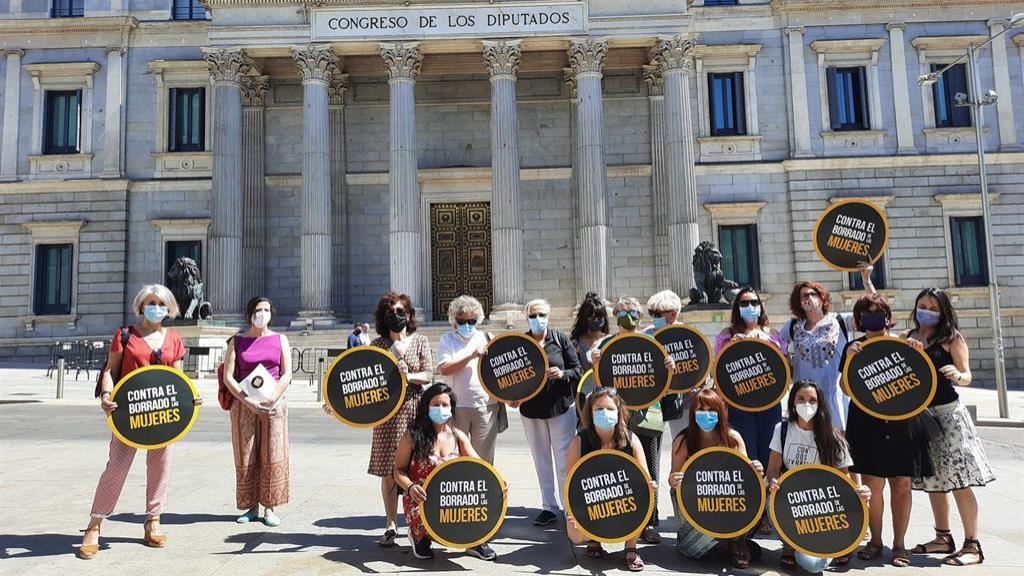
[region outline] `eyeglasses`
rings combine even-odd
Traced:
[[[458,319],[457,318],[456,323],[461,326],[467,324],[472,326],[477,324],[477,319],[475,318],[471,318],[473,319]]]
[[[745,307],[760,306],[760,300],[756,299],[754,300],[741,300],[738,304],[741,308]]]
[[[634,310],[622,310],[617,313],[618,318],[625,318],[627,315],[635,319],[639,317],[639,312]]]
[[[528,318],[533,319],[535,319],[539,317],[542,318],[547,318],[549,314],[547,313],[533,313],[528,315]]]

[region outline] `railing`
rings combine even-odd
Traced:
[[[69,341],[55,341],[51,347],[50,359],[46,374],[49,378],[57,369],[59,361],[63,357],[65,373],[69,373],[74,369],[76,381],[84,371],[87,380],[90,376],[90,372],[99,371],[105,363],[107,356],[108,342],[97,340],[73,340]]]

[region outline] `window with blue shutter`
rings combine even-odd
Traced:
[[[830,66],[826,71],[826,75],[831,131],[841,131],[868,130],[870,125],[868,105],[866,76],[864,67],[839,68]]]
[[[746,126],[744,92],[744,72],[732,73],[708,73],[710,127],[712,136],[733,136],[746,134]]]

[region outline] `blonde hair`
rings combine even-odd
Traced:
[[[681,300],[677,294],[671,290],[663,290],[651,296],[647,303],[647,307],[648,311],[654,311],[663,312],[673,310],[681,310],[682,306]]]
[[[535,308],[539,308],[538,312],[550,314],[550,304],[546,300],[542,299],[535,299],[526,303],[523,310],[525,315],[529,315],[530,311]]]
[[[146,299],[149,295],[154,295],[162,301],[168,308],[168,314],[167,318],[176,318],[179,314],[179,306],[172,292],[165,286],[161,284],[149,284],[142,287],[136,295],[133,301],[133,310],[138,317],[143,315],[142,307]]]
[[[448,319],[451,326],[456,327],[457,325],[456,319],[460,316],[471,314],[475,317],[478,323],[482,321],[484,317],[484,312],[481,303],[474,297],[467,295],[461,295],[451,301],[448,307]]]

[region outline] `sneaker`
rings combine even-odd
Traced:
[[[549,525],[553,523],[557,520],[557,515],[552,512],[547,510],[543,510],[536,517],[532,523],[536,526],[545,526]]]
[[[487,561],[494,561],[497,557],[497,555],[486,543],[466,550],[467,553],[480,559]]]
[[[418,559],[434,559],[434,553],[431,547],[431,541],[429,537],[424,537],[418,542],[413,541],[411,533],[409,539],[411,543],[411,547],[413,556]]]
[[[245,524],[256,520],[259,518],[258,511],[258,507],[254,507],[235,519],[238,524]]]

